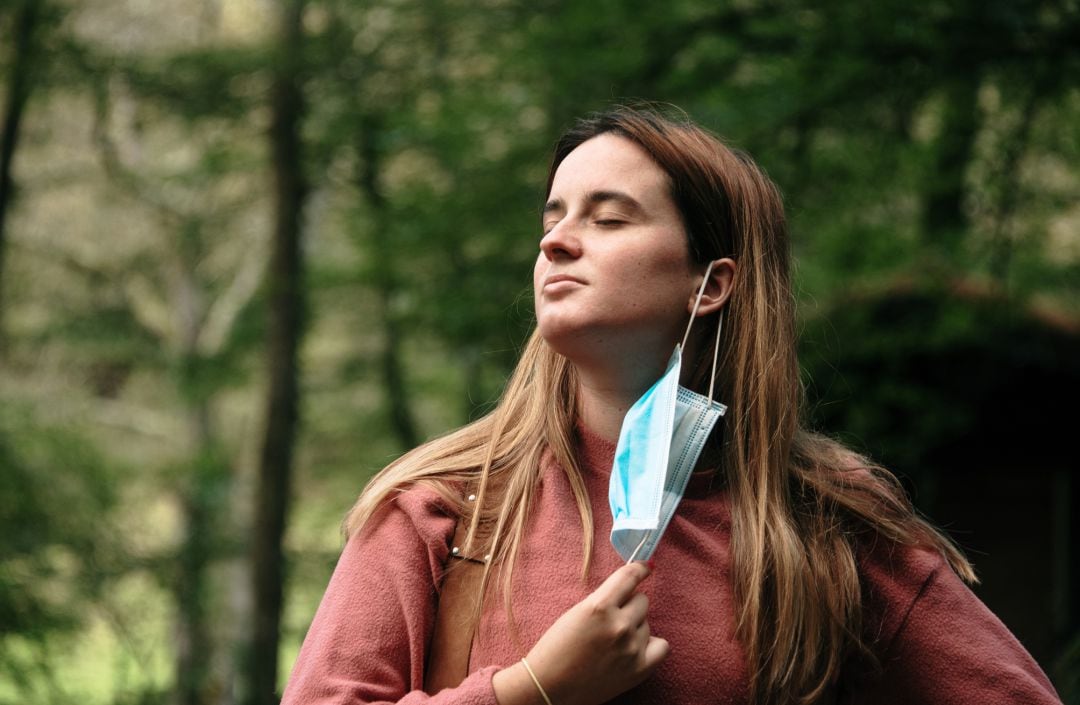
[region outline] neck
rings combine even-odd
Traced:
[[[582,423],[593,433],[613,443],[617,441],[626,412],[663,373],[663,367],[639,366],[618,373],[608,368],[575,365],[579,382],[579,412]]]

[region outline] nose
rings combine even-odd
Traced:
[[[554,226],[540,241],[540,249],[544,256],[550,261],[563,258],[570,259],[575,259],[581,256],[582,248],[580,236],[571,225],[565,219]]]

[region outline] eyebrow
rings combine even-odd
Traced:
[[[601,203],[612,201],[622,205],[634,211],[642,211],[643,208],[639,202],[627,193],[616,190],[595,190],[587,193],[584,200],[591,205],[597,205]],[[542,212],[545,214],[565,208],[562,199],[556,198],[548,201],[545,205]]]

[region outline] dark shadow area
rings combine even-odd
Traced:
[[[1042,664],[1068,699],[1064,681],[1076,666],[1066,663],[1065,654],[1080,632],[1080,539],[1080,479],[1076,459],[1076,401],[1080,396],[1080,334],[1077,322],[1029,307],[1017,307],[1002,297],[964,285],[935,290],[904,286],[853,298],[805,324],[802,355],[814,427],[839,436],[898,474],[922,511],[951,534],[972,560],[982,581],[974,590]]]

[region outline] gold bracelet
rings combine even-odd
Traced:
[[[521,661],[529,674],[540,693],[546,705],[553,705],[551,700],[542,686],[534,672],[524,657],[521,660]]]

